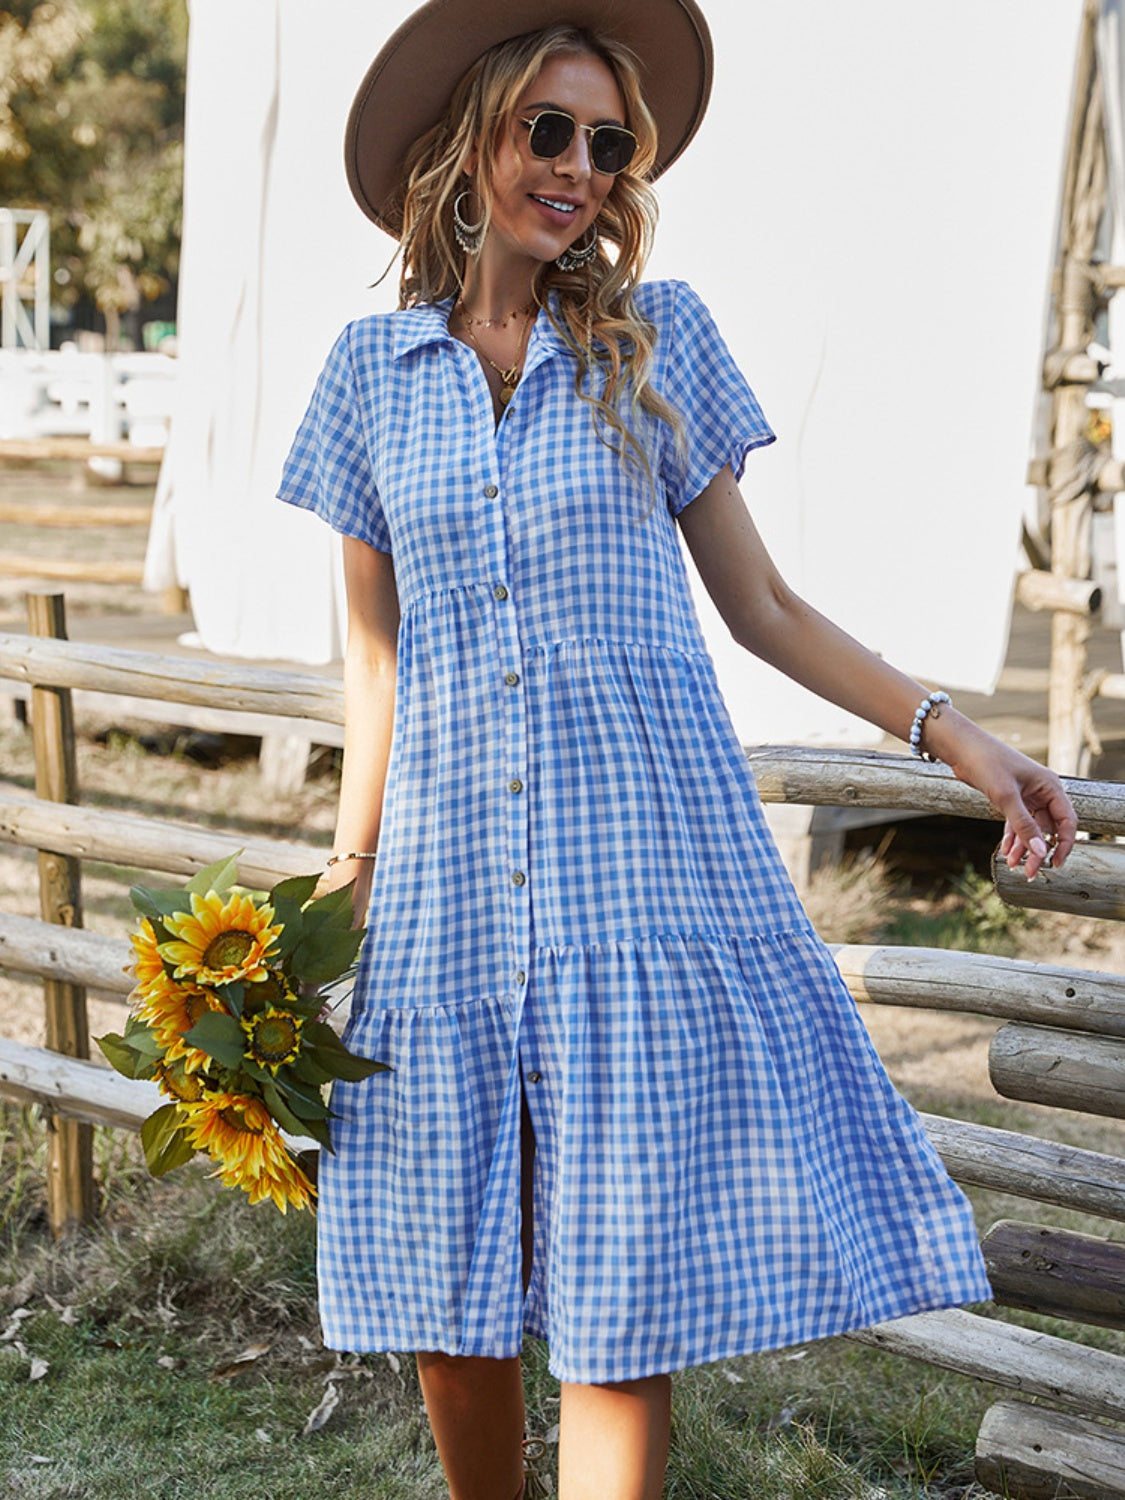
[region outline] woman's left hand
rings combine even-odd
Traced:
[[[1006,820],[999,852],[1011,869],[1023,863],[1028,880],[1033,879],[1045,864],[1054,869],[1063,865],[1075,841],[1077,821],[1075,810],[1057,774],[999,741],[968,720],[947,710],[942,716],[945,733],[954,737],[954,745],[942,757],[960,780],[982,792]]]

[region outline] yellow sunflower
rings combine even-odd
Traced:
[[[131,996],[136,1001],[145,1001],[150,993],[163,990],[170,982],[159,949],[154,930],[148,918],[142,918],[139,931],[132,934],[130,939],[134,954],[134,962],[125,969],[137,980]]]
[[[247,1039],[247,1055],[260,1065],[265,1067],[275,1074],[282,1065],[296,1060],[300,1052],[302,1022],[300,1018],[285,1011],[269,1006],[254,1015],[243,1017],[242,1023]]]
[[[163,1063],[157,1065],[154,1077],[163,1093],[181,1103],[196,1102],[203,1098],[203,1085],[186,1064],[169,1066]]]
[[[252,1205],[270,1198],[284,1214],[289,1204],[299,1208],[310,1207],[316,1190],[286,1148],[278,1127],[263,1102],[252,1097],[227,1093],[210,1093],[197,1103],[186,1102],[182,1107],[189,1120],[188,1132],[192,1145],[207,1152],[218,1165],[215,1174],[225,1186],[239,1187],[247,1192]]]
[[[225,894],[212,891],[205,896],[191,893],[191,912],[174,914],[162,919],[175,938],[159,945],[160,956],[173,965],[176,979],[190,976],[201,985],[220,985],[242,980],[255,981],[265,978],[268,971],[265,957],[283,930],[282,923],[272,927],[274,912],[270,905],[258,906],[248,894],[238,892]]]
[[[156,1040],[163,1052],[164,1065],[181,1061],[186,1072],[193,1073],[205,1068],[212,1062],[211,1056],[184,1042],[184,1034],[191,1029],[206,1011],[213,1010],[228,1013],[218,997],[194,985],[167,980],[166,986],[152,992],[137,1008],[137,1015],[151,1027]]]

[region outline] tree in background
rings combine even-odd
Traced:
[[[45,209],[51,217],[54,302],[70,306],[89,298],[105,316],[108,348],[117,347],[121,316],[173,287],[178,267],[181,220],[187,17],[184,0],[11,0],[0,9],[0,206]]]

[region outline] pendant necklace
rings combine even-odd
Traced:
[[[490,367],[500,376],[501,384],[499,399],[501,407],[506,407],[512,398],[521,378],[532,321],[533,308],[525,309],[525,322],[516,361],[506,369],[502,368],[491,359],[480,345],[473,328],[474,323],[488,324],[496,320],[471,319],[467,314],[462,303],[460,308],[463,324],[474,346]],[[498,326],[505,326],[510,319],[506,319]]]

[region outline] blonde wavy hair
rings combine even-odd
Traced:
[[[655,497],[655,478],[647,445],[636,435],[645,414],[670,426],[679,452],[684,448],[682,416],[650,383],[656,331],[635,307],[633,292],[649,255],[658,214],[656,199],[647,179],[656,159],[657,130],[642,94],[637,61],[631,51],[613,39],[567,25],[558,25],[501,43],[483,55],[461,79],[444,117],[417,140],[407,155],[403,202],[401,308],[462,295],[464,256],[453,235],[453,203],[465,187],[464,161],[475,148],[480,166],[472,184],[486,230],[492,209],[491,188],[497,151],[521,97],[550,58],[585,53],[602,59],[614,74],[626,105],[626,123],[639,142],[630,167],[616,176],[597,219],[598,248],[593,262],[577,271],[563,272],[552,262],[542,264],[533,284],[534,295],[577,360],[576,393],[591,406],[597,434],[646,477]],[[595,375],[605,376],[600,395]]]

